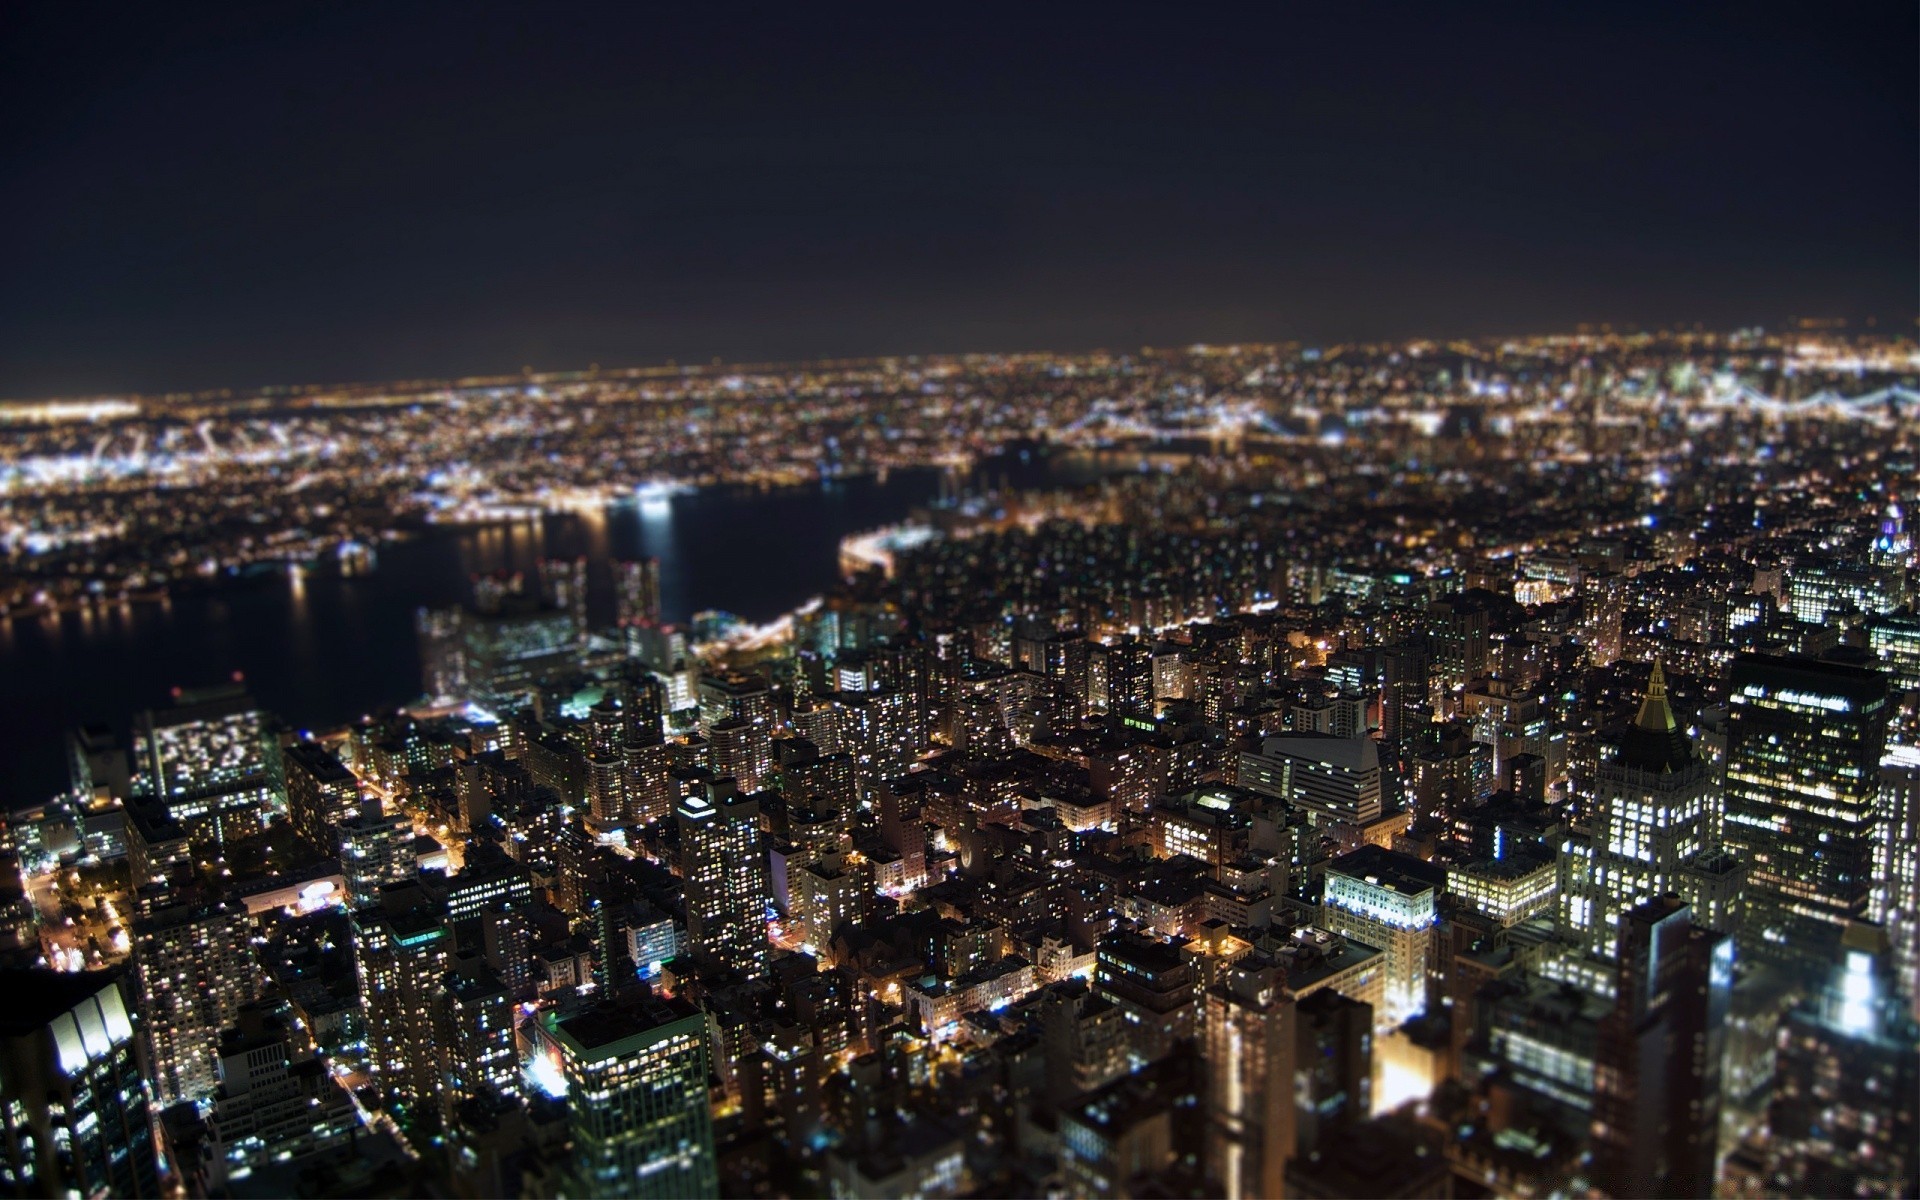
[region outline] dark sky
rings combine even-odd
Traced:
[[[1593,322],[1727,326],[1828,313],[1913,328],[1920,182],[1914,4],[1318,4],[1062,9],[903,4],[860,11],[806,3],[735,13],[693,4],[460,4],[96,5],[67,2],[0,9],[0,397],[346,380],[668,360],[1535,331]]]

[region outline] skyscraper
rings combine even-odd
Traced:
[[[317,742],[299,742],[287,748],[284,755],[289,818],[297,835],[318,853],[329,855],[337,853],[340,843],[339,827],[358,814],[361,798],[357,779],[333,753]]]
[[[1283,1195],[1285,1164],[1295,1150],[1295,1003],[1285,990],[1285,971],[1270,959],[1251,957],[1227,969],[1222,981],[1206,991],[1202,1049],[1207,1063],[1208,1173],[1229,1199]]]
[[[1639,712],[1593,775],[1585,844],[1571,850],[1579,860],[1569,872],[1568,889],[1562,903],[1567,924],[1594,955],[1610,960],[1615,957],[1619,916],[1645,899],[1673,892],[1686,893],[1683,865],[1713,848],[1714,794],[1711,768],[1678,725],[1668,700],[1664,670],[1656,661]]]
[[[1747,915],[1740,933],[1743,954],[1797,968],[1809,979],[1820,979],[1838,956],[1841,935],[1848,922],[1867,918],[1871,902],[1880,769],[1891,709],[1885,677],[1872,670],[1799,658],[1740,655],[1731,668],[1724,841],[1749,864]]]
[[[570,614],[575,637],[585,639],[588,629],[588,563],[584,557],[570,560],[542,559],[537,563],[543,602]]]
[[[566,1087],[577,1183],[585,1196],[687,1198],[718,1195],[718,1180],[708,1099],[709,1035],[706,1016],[685,1003],[657,998],[642,992],[624,999],[619,1006],[602,1006],[562,1019],[552,1014],[542,1017],[542,1034],[558,1051],[559,1073]]]
[[[412,847],[412,826],[402,814],[385,815],[378,800],[364,802],[361,813],[341,826],[340,862],[349,890],[348,906],[356,910],[379,904],[379,889],[390,883],[402,882],[418,877],[418,862]]]
[[[400,1100],[404,1112],[436,1105],[442,1078],[441,1052],[437,1044],[441,984],[447,968],[451,937],[440,916],[422,903],[406,904],[389,895],[389,906],[355,913],[352,925],[366,1031],[368,1063],[381,1091]]]
[[[236,1020],[242,1006],[254,999],[260,976],[249,947],[253,922],[238,904],[181,902],[164,907],[134,922],[132,935],[137,993],[149,1050],[150,1072],[156,1097],[163,1106],[183,1100],[199,1102],[210,1098],[217,1085],[216,1062],[221,1033]]]
[[[147,1100],[137,1060],[134,1021],[118,979],[107,971],[70,974],[35,969],[0,971],[0,994],[10,998],[0,1013],[0,1168],[9,1194],[150,1197],[161,1196]]]
[[[660,579],[660,562],[656,557],[637,560],[616,560],[613,564],[616,604],[616,620],[621,627],[659,624],[662,618]]]
[[[1594,1184],[1601,1193],[1612,1197],[1704,1196],[1712,1193],[1719,1121],[1722,1048],[1732,982],[1733,945],[1726,935],[1693,926],[1689,906],[1670,894],[1643,903],[1622,917],[1619,939],[1619,982],[1613,1011],[1601,1022],[1596,1056],[1592,1131]]]
[[[765,972],[769,956],[766,927],[771,894],[768,857],[761,844],[758,800],[722,789],[710,789],[708,794],[686,796],[676,807],[686,902],[689,945],[695,955],[750,976]]]

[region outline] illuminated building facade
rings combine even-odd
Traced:
[[[576,1181],[581,1195],[592,1197],[643,1197],[669,1199],[716,1196],[719,1188],[708,1096],[709,1036],[707,1016],[683,1003],[641,995],[564,1018],[549,1013],[540,1018],[544,1040],[557,1050],[558,1074],[567,1097]]]
[[[440,987],[447,968],[452,938],[437,914],[419,906],[395,911],[377,909],[355,914],[352,925],[365,1022],[368,1068],[382,1091],[409,1108],[435,1103],[443,1077],[437,1038],[441,1015]]]
[[[1448,893],[1491,917],[1503,927],[1509,927],[1553,908],[1559,892],[1559,866],[1553,859],[1544,855],[1517,853],[1506,858],[1482,860],[1446,868]]]
[[[242,905],[175,903],[135,921],[132,933],[136,984],[155,1094],[163,1106],[183,1100],[198,1102],[208,1099],[217,1087],[216,1061],[221,1032],[234,1022],[242,1006],[254,999],[261,975],[251,952],[252,922]]]
[[[1593,773],[1586,832],[1573,849],[1561,908],[1565,924],[1595,957],[1610,960],[1615,956],[1620,915],[1650,897],[1692,890],[1685,882],[1687,864],[1714,849],[1717,818],[1713,772],[1679,725],[1670,705],[1663,668],[1656,661],[1639,712]]]
[[[0,991],[10,998],[0,1018],[0,1184],[9,1194],[104,1196],[148,1198],[162,1196],[150,1123],[150,1111],[138,1060],[134,1019],[117,978],[106,972],[63,973],[32,969],[0,971]]]
[[[1798,968],[1804,975],[1819,979],[1836,957],[1845,925],[1868,917],[1873,891],[1874,848],[1877,836],[1880,776],[1891,706],[1884,676],[1870,670],[1804,659],[1741,655],[1731,666],[1724,836],[1727,847],[1748,863],[1747,914],[1740,931],[1742,954]]]
[[[296,834],[309,846],[324,855],[334,855],[339,849],[339,827],[359,814],[361,798],[358,781],[336,755],[316,742],[298,742],[284,750],[284,757],[288,815]]]
[[[1336,820],[1362,826],[1378,819],[1382,812],[1382,772],[1377,745],[1369,738],[1339,738],[1310,734],[1283,734],[1264,739],[1260,751],[1240,755],[1237,781],[1240,786],[1284,799],[1310,813],[1317,825]]]
[[[748,976],[764,973],[769,957],[766,927],[771,899],[768,858],[761,844],[758,800],[714,788],[709,794],[686,796],[676,807],[686,899],[688,946],[695,955]]]
[[[1386,958],[1383,1003],[1374,1016],[1380,1028],[1390,1028],[1424,1012],[1438,901],[1447,886],[1447,872],[1412,856],[1370,845],[1329,862],[1321,910],[1321,923],[1330,931],[1384,951]]]
[[[1646,901],[1623,916],[1619,936],[1619,982],[1613,1010],[1601,1021],[1596,1053],[1593,1122],[1593,1181],[1600,1194],[1615,1197],[1666,1195],[1703,1196],[1713,1192],[1721,1097],[1722,1052],[1732,983],[1733,944],[1726,935],[1694,926],[1688,906],[1672,895]]]

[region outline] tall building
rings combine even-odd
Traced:
[[[1286,992],[1284,970],[1270,959],[1250,957],[1226,969],[1223,980],[1206,991],[1202,1050],[1207,1063],[1208,1174],[1229,1200],[1283,1195],[1285,1164],[1294,1152],[1296,1132],[1295,1078],[1296,1060],[1295,1002]]]
[[[545,603],[569,614],[575,635],[584,640],[588,630],[588,562],[584,557],[570,560],[543,559],[537,564],[542,598]]]
[[[442,983],[437,1041],[442,1071],[439,1102],[449,1115],[462,1101],[484,1095],[514,1097],[520,1093],[520,1065],[515,1050],[515,997],[497,973],[480,960],[467,960],[446,975]]]
[[[379,801],[371,800],[364,803],[361,813],[341,826],[340,862],[348,887],[348,906],[355,910],[378,905],[381,888],[388,884],[408,881],[418,876],[418,860],[413,848],[412,824],[402,814],[384,815]]]
[[[706,1016],[683,1002],[658,999],[641,992],[614,1006],[598,1007],[564,1019],[551,1014],[540,1017],[543,1040],[554,1049],[567,1097],[577,1185],[584,1196],[686,1198],[718,1195],[718,1178],[708,1097],[709,1033]]]
[[[761,843],[758,800],[720,789],[710,789],[708,794],[684,797],[676,807],[687,914],[688,943],[694,955],[749,976],[763,974],[770,959],[766,928],[771,900],[769,859]]]
[[[136,719],[135,744],[144,792],[164,804],[169,814],[184,826],[197,846],[215,846],[256,832],[285,805],[281,759],[265,713],[256,706],[241,683],[216,688],[176,692],[171,709],[143,711]]]
[[[629,774],[625,755],[626,725],[621,709],[609,698],[603,698],[592,706],[588,715],[587,779],[586,796],[590,819],[599,830],[615,829],[631,820],[633,813],[628,793]]]
[[[400,1101],[402,1112],[436,1107],[442,1082],[442,1056],[439,1042],[441,984],[447,968],[452,936],[438,914],[422,904],[408,906],[389,895],[386,906],[356,913],[352,919],[355,955],[365,1022],[368,1065],[380,1091]]]
[[[1328,930],[1385,952],[1384,1003],[1374,1017],[1381,1028],[1389,1028],[1424,1012],[1439,901],[1447,886],[1446,870],[1414,857],[1370,844],[1328,863],[1320,920]]]
[[[1841,934],[1848,923],[1868,918],[1872,899],[1881,765],[1892,707],[1885,678],[1876,672],[1829,662],[1744,654],[1735,659],[1730,674],[1724,834],[1727,847],[1748,864],[1747,913],[1740,934],[1743,955],[1796,968],[1808,979],[1820,979],[1839,956]]]
[[[758,792],[769,782],[772,769],[772,741],[770,728],[745,719],[728,719],[714,723],[708,730],[715,778],[733,779],[741,792]]]
[[[1886,931],[1891,943],[1889,968],[1896,993],[1904,999],[1914,1017],[1920,1020],[1920,748],[1891,746],[1882,764],[1880,788],[1880,822],[1875,844],[1875,891],[1871,918]]]
[[[1694,926],[1688,905],[1672,894],[1645,902],[1623,916],[1619,938],[1619,981],[1613,1010],[1601,1022],[1595,1065],[1592,1133],[1594,1185],[1601,1194],[1614,1197],[1712,1195],[1720,1116],[1722,1051],[1732,983],[1733,944],[1726,935]]]
[[[1890,984],[1881,931],[1871,926],[1850,927],[1843,961],[1833,969],[1829,983],[1781,1022],[1764,1136],[1753,1148],[1757,1191],[1784,1195],[1911,1196],[1920,1180],[1920,1031]]]
[[[250,948],[253,923],[242,905],[223,903],[209,904],[175,903],[134,921],[131,937],[135,967],[134,979],[149,1052],[149,1074],[156,1098],[164,1107],[182,1100],[200,1102],[209,1099],[218,1085],[216,1062],[221,1033],[235,1021],[242,1006],[254,999],[261,975]]]
[[[616,604],[616,619],[619,626],[658,625],[662,619],[660,562],[656,557],[637,560],[616,560],[613,564]]]
[[[300,741],[284,750],[285,775],[289,819],[297,836],[318,853],[329,856],[338,853],[340,842],[339,827],[359,814],[361,799],[358,780],[336,755],[317,743]]]
[[[134,1020],[118,979],[109,972],[66,973],[35,969],[0,971],[0,993],[10,998],[0,1013],[0,1189],[14,1195],[150,1197],[161,1196],[148,1100],[139,1069]]]
[[[1582,858],[1569,873],[1568,890],[1561,903],[1566,923],[1591,953],[1611,961],[1616,955],[1619,916],[1651,897],[1679,892],[1692,902],[1687,863],[1715,848],[1716,791],[1710,765],[1695,749],[1670,708],[1663,668],[1656,662],[1637,716],[1592,775],[1586,844],[1568,850]]]

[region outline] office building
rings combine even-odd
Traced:
[[[1686,903],[1671,895],[1646,901],[1622,916],[1619,938],[1619,980],[1613,1010],[1601,1021],[1596,1058],[1592,1131],[1594,1187],[1610,1197],[1703,1196],[1713,1193],[1720,1115],[1722,1052],[1732,984],[1733,944],[1726,935],[1695,926]]]
[[[1281,798],[1311,814],[1316,825],[1337,821],[1366,826],[1382,815],[1382,771],[1377,744],[1367,738],[1340,738],[1311,734],[1289,733],[1265,738],[1259,752],[1245,752],[1239,758],[1237,783],[1251,790]]]
[[[1589,839],[1580,850],[1579,870],[1570,872],[1562,908],[1567,926],[1593,955],[1609,960],[1615,956],[1619,916],[1652,896],[1693,891],[1687,865],[1716,848],[1717,802],[1712,769],[1679,724],[1670,706],[1663,669],[1656,661],[1639,712],[1595,769],[1587,802]]]
[[[1819,980],[1838,957],[1841,934],[1848,923],[1868,918],[1872,902],[1875,846],[1878,837],[1880,776],[1891,706],[1885,678],[1872,670],[1799,658],[1740,655],[1731,667],[1724,832],[1726,847],[1748,864],[1747,913],[1740,932],[1742,955],[1793,967],[1810,980]]]
[[[772,899],[768,857],[761,843],[758,800],[716,788],[703,795],[687,795],[676,807],[687,914],[688,947],[698,957],[749,976],[764,973],[769,957],[766,927]]]
[[[0,971],[0,993],[10,998],[0,1015],[0,1186],[15,1195],[153,1198],[162,1195],[152,1134],[151,1114],[138,1062],[135,1019],[116,975],[108,972],[63,973],[30,969]]]
[[[1386,960],[1383,1003],[1374,1016],[1381,1029],[1390,1028],[1424,1012],[1439,900],[1447,885],[1447,871],[1409,855],[1369,845],[1328,863],[1320,922],[1332,932],[1384,951]]]
[[[569,1017],[547,1014],[540,1018],[541,1041],[552,1048],[567,1099],[576,1185],[582,1195],[592,1197],[656,1197],[662,1200],[716,1196],[719,1188],[708,1095],[710,1037],[706,1015],[681,1002],[664,1000],[640,993],[615,1006],[600,1006]]]

